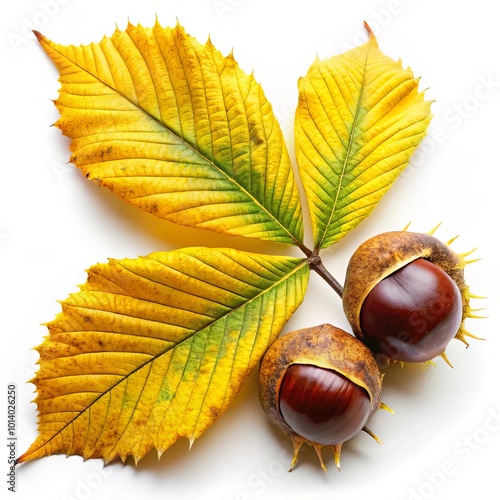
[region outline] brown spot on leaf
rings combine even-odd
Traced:
[[[213,419],[216,420],[220,415],[220,409],[216,407],[212,406],[210,408],[210,412]]]

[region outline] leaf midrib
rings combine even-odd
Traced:
[[[370,53],[372,38],[369,45],[363,67],[363,73],[355,114],[353,118],[344,160],[339,178],[338,186],[332,206],[331,212],[322,235],[316,246],[316,252],[318,252],[323,246],[325,240],[329,232],[330,226],[334,217],[342,188],[342,184],[346,173],[348,161],[349,161],[354,141],[354,135],[356,130],[356,126],[360,112],[363,98],[369,53]]]

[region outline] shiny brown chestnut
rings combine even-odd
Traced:
[[[332,446],[346,441],[358,433],[365,424],[370,408],[370,399],[367,391],[336,371],[307,364],[291,364],[286,371],[281,384],[279,399],[279,407],[281,415],[293,430],[310,441]]]
[[[405,362],[425,362],[443,353],[450,340],[454,338],[460,327],[462,320],[462,298],[457,285],[441,268],[424,259],[416,259],[382,280],[366,296],[360,311],[360,325],[367,345],[375,352],[379,352],[390,358]]]
[[[370,350],[352,335],[329,324],[294,331],[280,337],[268,350],[261,362],[259,376],[259,396],[261,404],[270,421],[292,438],[294,451],[291,469],[295,466],[301,446],[305,442],[311,444],[317,452],[322,468],[326,470],[321,451],[325,446],[333,450],[336,466],[340,468],[340,453],[342,444],[363,429],[378,441],[374,434],[366,428],[366,423],[377,409],[385,406],[380,402],[382,379],[377,363]]]
[[[456,254],[450,247],[430,234],[397,231],[379,234],[365,242],[353,253],[348,265],[342,298],[345,313],[356,337],[363,341],[375,354],[380,364],[394,361],[409,362],[427,362],[440,355],[446,359],[445,350],[450,340],[456,337],[466,343],[464,335],[471,335],[464,329],[464,322],[469,313],[469,291],[464,279],[465,255]]]

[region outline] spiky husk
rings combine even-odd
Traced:
[[[312,364],[319,367],[335,370],[366,390],[370,399],[370,411],[367,421],[380,408],[389,408],[381,402],[382,376],[373,355],[369,349],[353,336],[338,328],[328,324],[292,331],[277,339],[266,353],[261,362],[259,373],[259,400],[269,420],[293,440],[293,457],[290,471],[295,467],[301,446],[307,442],[316,450],[322,468],[326,470],[322,455],[322,449],[326,447],[333,450],[336,467],[340,469],[340,454],[342,443],[331,446],[310,441],[299,435],[288,425],[281,415],[279,408],[279,398],[281,383],[288,367],[293,364]],[[373,433],[365,427],[363,430],[379,441]]]
[[[468,345],[466,337],[479,338],[474,336],[465,329],[465,320],[470,317],[475,317],[470,306],[470,297],[478,297],[471,294],[464,278],[464,269],[467,264],[476,261],[466,259],[474,250],[464,253],[456,253],[449,247],[456,237],[445,243],[433,236],[437,227],[427,233],[410,232],[406,230],[388,232],[380,234],[371,238],[360,245],[351,257],[347,269],[342,298],[344,311],[356,337],[363,341],[365,340],[360,324],[361,308],[365,299],[372,289],[382,280],[404,266],[419,258],[425,259],[440,267],[449,275],[459,288],[462,299],[462,321],[455,338]],[[451,365],[444,352],[440,354],[446,362]],[[395,360],[385,359],[384,363],[390,363]]]

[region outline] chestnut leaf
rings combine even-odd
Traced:
[[[59,453],[90,458],[102,457],[106,462],[119,458],[124,460],[130,455],[137,461],[155,447],[160,454],[182,436],[194,441],[224,412],[268,347],[277,337],[304,297],[309,275],[309,267],[306,259],[265,256],[228,249],[210,249],[198,247],[168,252],[160,252],[136,259],[115,260],[89,268],[87,281],[80,290],[62,302],[62,312],[48,325],[49,335],[37,349],[40,355],[39,369],[34,380],[38,393],[35,401],[39,412],[39,435],[28,451],[19,458],[18,463]]]
[[[252,75],[245,75],[231,54],[225,58],[209,41],[202,46],[180,26],[165,29],[157,23],[153,28],[129,25],[125,31],[116,30],[112,36],[86,46],[61,46],[37,33],[40,43],[59,70],[61,87],[56,103],[61,118],[54,124],[71,139],[72,161],[89,179],[97,181],[123,199],[161,218],[184,225],[229,234],[300,245],[303,237],[302,215],[298,190],[281,129],[261,88]]]
[[[316,251],[333,245],[367,217],[409,162],[411,156],[424,137],[431,119],[430,104],[418,89],[418,81],[410,69],[403,69],[400,61],[395,61],[381,52],[372,31],[366,26],[369,32],[368,42],[343,54],[324,60],[317,59],[299,82],[299,99],[295,123],[295,138],[297,162],[306,193],[312,219],[315,247]]]

